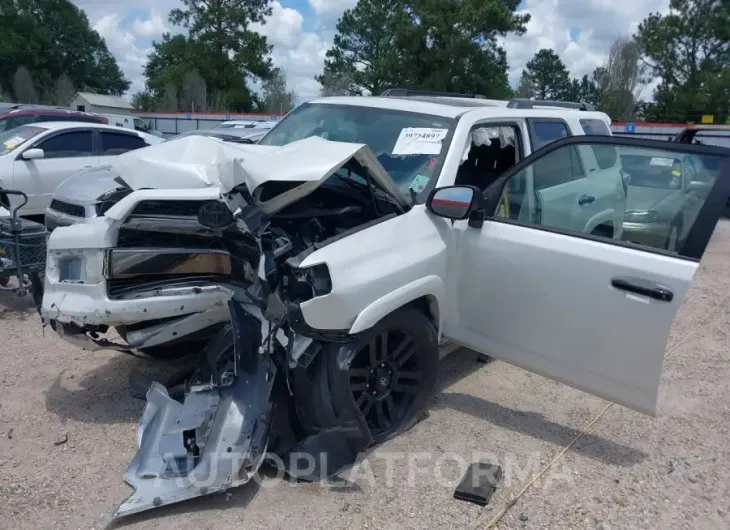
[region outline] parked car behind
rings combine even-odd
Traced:
[[[50,207],[46,211],[46,226],[49,232],[59,226],[68,226],[87,218],[95,217],[104,213],[115,202],[105,197],[113,197],[115,189],[120,186],[115,184],[115,180],[119,175],[109,164],[101,166],[83,170],[67,179],[56,188]],[[178,135],[165,141],[172,141],[179,138],[193,136],[201,136],[214,137],[227,142],[238,143],[256,143],[248,137],[258,135],[263,136],[269,130],[253,131],[249,129],[210,129],[206,130],[193,130]]]
[[[242,120],[229,120],[213,127],[216,129],[271,129],[277,123],[272,121],[264,121]]]
[[[83,122],[103,124],[109,124],[108,119],[102,116],[69,109],[57,108],[30,107],[8,110],[0,113],[0,133],[17,127],[34,123],[54,121],[57,122],[66,121]]]
[[[159,138],[144,133],[98,123],[68,122],[46,122],[22,126],[0,133],[0,188],[11,188],[25,192],[28,196],[28,203],[20,211],[20,215],[44,215],[56,188],[62,181],[81,170],[105,164],[114,156],[130,150],[163,142]]]

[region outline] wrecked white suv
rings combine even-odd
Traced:
[[[55,230],[50,237],[42,316],[60,335],[88,349],[138,350],[164,358],[197,357],[180,391],[151,383],[137,438],[139,449],[125,476],[135,491],[115,512],[119,516],[229,488],[248,480],[269,453],[283,458],[290,474],[304,480],[335,473],[368,447],[409,428],[425,405],[444,349],[465,346],[646,413],[654,413],[668,331],[730,192],[727,149],[610,136],[608,117],[581,105],[436,96],[397,91],[388,96],[327,98],[304,103],[288,115],[257,145],[234,145],[208,138],[188,137],[121,155],[113,164],[118,186],[107,193],[105,215]],[[718,176],[688,183],[686,193],[701,204],[692,218],[677,210],[682,220],[675,252],[622,240],[623,218],[652,213],[626,211],[633,193],[642,193],[622,167],[621,154],[627,149],[645,154],[649,163],[691,152],[700,160],[724,164]],[[317,464],[300,469],[292,455],[314,455]],[[122,339],[105,336],[113,327]]]

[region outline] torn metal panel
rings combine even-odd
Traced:
[[[258,349],[261,340],[258,321],[240,311],[236,311],[233,318],[241,327],[235,331],[236,345],[227,344],[224,351],[218,352],[224,355],[234,346],[233,364],[235,377],[222,382],[230,386],[196,385],[190,387],[203,389],[189,392],[182,403],[171,398],[165,388],[158,383],[153,383],[147,395],[147,402],[138,430],[138,450],[125,475],[125,481],[136,490],[113,514],[116,518],[223,490],[246,483],[256,473],[266,453],[272,403],[270,399],[276,368],[270,356],[259,354]],[[239,356],[242,364],[238,367]]]
[[[156,188],[218,188],[223,195],[244,184],[251,194],[263,185],[272,182],[291,183],[287,190],[260,203],[261,210],[269,214],[280,210],[309,194],[353,157],[369,171],[374,180],[404,208],[409,208],[410,204],[367,145],[328,141],[315,136],[280,146],[244,145],[234,144],[210,137],[190,136],[166,142],[140,150],[130,151],[119,156],[112,163],[113,168],[131,188],[137,190],[148,187],[154,182]]]

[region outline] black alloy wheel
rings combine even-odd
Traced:
[[[407,331],[399,329],[382,331],[361,348],[353,360],[349,370],[350,386],[356,406],[364,415],[374,437],[379,437],[398,427],[408,416],[422,389],[424,376],[422,363],[417,353],[418,343]]]

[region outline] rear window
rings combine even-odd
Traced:
[[[139,149],[147,146],[143,139],[135,135],[112,132],[107,132],[101,131],[102,155],[110,156],[117,155],[133,150]]]
[[[532,133],[533,150],[535,151],[552,142],[566,137],[570,135],[566,123],[562,121],[538,120],[540,121],[533,121],[532,124],[533,135]]]
[[[65,113],[61,114],[42,114],[38,115],[36,121],[39,122],[68,121],[81,122],[100,123],[101,119],[97,117],[80,114],[68,114]]]
[[[17,127],[28,124],[33,123],[35,117],[32,115],[11,115],[11,116],[0,118],[0,132],[8,131]]]
[[[603,145],[593,145],[591,147],[595,156],[599,169],[607,169],[613,167],[617,161],[618,155],[616,147]],[[580,124],[586,135],[612,136],[609,126],[603,120],[593,119],[582,119]]]
[[[603,120],[593,119],[581,119],[580,124],[586,135],[602,135],[611,136],[611,132],[607,124]]]

